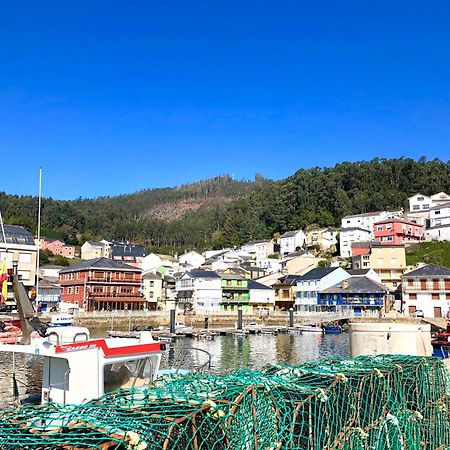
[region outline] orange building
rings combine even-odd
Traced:
[[[384,245],[400,245],[414,242],[418,242],[424,239],[424,226],[413,222],[409,222],[401,219],[388,219],[374,223],[373,227],[374,233],[374,240]]]
[[[47,250],[51,251],[53,255],[59,255],[71,259],[75,257],[75,246],[67,245],[61,240],[57,239],[43,238],[40,243],[40,250]]]

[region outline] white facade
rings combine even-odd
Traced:
[[[450,241],[450,225],[442,225],[438,226],[437,226],[427,229],[424,234],[426,240],[431,241],[431,240],[442,241]]]
[[[373,224],[376,222],[391,218],[400,217],[403,213],[402,209],[395,211],[382,211],[372,212],[346,216],[341,219],[341,229],[352,228],[358,228],[370,231],[370,239],[373,240]]]
[[[153,253],[151,253],[143,258],[140,266],[144,272],[151,272],[155,273],[159,270],[162,275],[167,275],[171,276],[178,271],[179,267],[178,260],[177,262],[176,258],[169,255],[165,255]]]
[[[102,243],[96,242],[92,242],[86,241],[81,247],[81,259],[85,260],[101,258],[101,257],[105,257],[104,246]]]
[[[403,310],[406,314],[412,315],[417,311],[422,311],[425,317],[448,317],[450,310],[450,270],[431,265],[428,265],[408,273],[402,276],[402,288]],[[437,268],[434,274],[432,270],[427,270],[431,267]]]
[[[183,309],[183,303],[190,303],[193,310],[198,312],[213,311],[219,311],[222,298],[221,279],[217,274],[210,276],[192,275],[192,273],[188,272],[181,277],[176,283],[176,287],[177,295],[179,300],[178,305],[179,309]]]
[[[59,280],[59,271],[66,267],[63,266],[55,265],[44,265],[46,266],[41,266],[39,269],[39,276],[50,280]]]
[[[450,195],[449,195],[444,192],[440,192],[431,196],[432,207],[439,206],[450,202]]]
[[[343,228],[340,232],[340,256],[344,258],[352,257],[351,244],[355,242],[361,242],[370,241],[371,237],[371,233],[368,229],[354,228]]]
[[[199,268],[205,261],[205,257],[198,253],[194,251],[189,251],[191,252],[184,253],[183,255],[179,256],[179,261],[180,265],[187,266],[191,268]]]
[[[450,202],[431,208],[430,213],[430,228],[445,225],[450,225]]]
[[[284,256],[290,253],[292,253],[304,247],[306,241],[306,237],[305,233],[301,230],[296,230],[294,231],[286,232],[279,238],[280,250],[281,255]]]
[[[432,201],[431,198],[425,195],[418,193],[408,199],[409,205],[409,211],[411,212],[428,211],[432,205]]]
[[[340,268],[326,268],[322,269],[318,268],[312,270],[308,272],[299,279],[297,283],[297,293],[295,302],[296,310],[303,312],[313,312],[318,309],[317,298],[317,293],[330,287],[350,277],[350,276],[344,269]]]
[[[274,243],[270,239],[266,241],[257,241],[251,242],[242,246],[241,250],[250,254],[254,259],[260,259],[267,258],[268,255],[273,254],[274,250]]]
[[[159,275],[151,273],[142,275],[142,294],[144,299],[149,303],[148,307],[156,307],[158,302],[160,302],[163,297],[163,280]]]
[[[255,264],[256,266],[264,269],[269,273],[281,272],[282,265],[281,264],[281,260],[269,258],[264,257],[266,258],[257,258]]]
[[[256,308],[258,305],[263,306],[267,306],[271,311],[275,306],[275,293],[274,289],[265,286],[265,288],[254,288],[250,287],[249,290],[250,299],[248,304]]]

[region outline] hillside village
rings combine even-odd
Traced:
[[[85,241],[80,250],[81,261],[67,267],[51,265],[40,266],[38,287],[34,284],[38,248],[71,259],[77,257],[77,248],[57,239],[35,238],[22,226],[4,225],[4,236],[0,233],[1,260],[7,259],[9,271],[16,262],[23,283],[42,311],[56,309],[62,302],[84,310],[169,310],[175,308],[180,312],[234,311],[240,309],[262,315],[293,309],[302,314],[351,308],[354,315],[381,315],[390,310],[412,315],[422,314],[428,317],[448,317],[450,301],[450,269],[431,264],[422,264],[412,267],[406,265],[405,247],[424,241],[450,241],[450,196],[443,191],[431,196],[417,194],[409,198],[409,210],[376,211],[342,217],[340,229],[313,227],[289,231],[272,240],[251,241],[237,248],[225,248],[200,252],[192,251],[173,256],[147,252],[146,247],[115,241]]]

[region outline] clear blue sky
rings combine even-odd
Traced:
[[[333,165],[340,161],[402,156],[450,159],[450,5],[449,1],[327,1],[215,1],[211,0],[149,1],[33,1],[1,2],[0,27],[0,144],[4,168],[1,172],[0,190],[18,194],[37,194],[39,166],[43,168],[43,195],[63,199],[129,193],[146,188],[177,185],[226,173],[238,178],[253,179],[256,172],[273,179],[285,178],[302,167]]]

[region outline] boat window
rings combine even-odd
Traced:
[[[129,388],[145,386],[151,382],[153,378],[154,365],[149,357],[141,359],[105,365],[104,368],[104,392],[110,392],[119,388]]]

